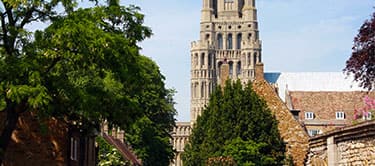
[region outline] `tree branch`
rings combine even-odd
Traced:
[[[26,24],[30,22],[30,20],[32,17],[33,13],[35,10],[35,6],[33,6],[27,11],[26,11],[24,19],[22,20],[19,27],[17,28],[23,28]]]
[[[0,17],[1,21],[1,25],[3,26],[1,26],[4,37],[3,35],[3,44],[5,45],[5,49],[9,56],[11,55],[12,48],[11,50],[8,45],[9,43],[7,24],[6,25],[5,17],[6,13],[2,13]]]
[[[45,73],[43,74],[45,74],[49,73],[52,69],[62,58],[60,57],[55,58],[52,62],[51,65],[47,67]]]

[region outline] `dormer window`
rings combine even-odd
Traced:
[[[364,121],[365,120],[371,120],[372,118],[372,113],[370,112],[366,112],[368,113],[364,113],[362,117]]]
[[[344,120],[345,118],[345,113],[343,112],[336,112],[336,119],[340,120]]]
[[[314,113],[312,112],[305,112],[305,119],[310,120],[314,119]]]

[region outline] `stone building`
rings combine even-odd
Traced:
[[[228,78],[234,80],[240,79],[244,84],[252,80],[254,91],[265,100],[270,109],[279,123],[278,128],[281,136],[286,144],[286,155],[292,158],[295,165],[304,165],[309,149],[309,137],[327,132],[331,130],[344,127],[353,123],[354,110],[363,106],[362,98],[366,95],[374,96],[375,94],[369,94],[340,72],[302,73],[264,73],[261,50],[262,46],[259,36],[257,13],[254,0],[203,0],[203,7],[201,11],[200,30],[200,40],[191,43],[191,103],[190,108],[191,122],[178,122],[172,134],[173,139],[171,141],[177,153],[174,162],[170,165],[177,166],[182,166],[181,154],[189,139],[192,127],[208,103],[210,95],[215,87]],[[227,70],[221,70],[224,65]]]
[[[288,152],[292,157],[300,159],[295,163],[302,164],[307,150],[308,136],[301,126],[293,117],[287,108],[279,99],[273,88],[264,81],[261,48],[261,42],[259,38],[259,34],[257,16],[257,11],[255,7],[255,0],[203,0],[203,8],[201,12],[200,35],[200,40],[192,42],[191,47],[191,107],[190,105],[191,118],[191,122],[178,122],[177,126],[172,134],[173,138],[172,142],[177,152],[175,160],[171,165],[182,166],[181,154],[191,132],[191,128],[209,100],[209,97],[215,87],[223,82],[228,78],[234,80],[239,79],[244,83],[251,81],[258,80],[257,90],[261,93],[265,91],[272,96],[263,96],[276,105],[272,110],[278,119],[284,122],[278,127],[282,132],[282,136],[288,145]],[[227,70],[222,70],[222,66],[226,66]]]
[[[194,123],[209,99],[210,94],[216,85],[221,83],[220,78],[220,66],[226,61],[229,65],[229,77],[232,79],[241,79],[244,83],[255,78],[255,64],[261,62],[261,43],[259,39],[259,35],[257,18],[255,6],[255,0],[203,0],[203,8],[201,12],[200,33],[200,40],[192,42],[191,47],[191,118],[191,122]]]
[[[375,165],[375,125],[375,121],[366,121],[355,125],[349,126],[322,134],[311,138],[309,144],[310,148],[307,159],[305,165],[309,166],[320,165],[338,166],[357,165],[366,166],[371,165]]]
[[[223,63],[228,63],[229,67],[229,78],[234,79],[241,79],[244,83],[255,78],[255,65],[261,62],[261,43],[259,36],[257,17],[255,5],[255,0],[203,0],[203,6],[201,11],[200,30],[200,40],[191,43],[191,107],[190,105],[191,119],[190,124],[184,123],[177,123],[177,127],[174,131],[172,141],[178,153],[174,165],[182,165],[180,158],[180,154],[183,150],[185,143],[188,139],[189,134],[185,134],[191,132],[191,125],[193,125],[205,106],[209,102],[209,97],[215,87],[221,83],[221,77],[220,68]]]

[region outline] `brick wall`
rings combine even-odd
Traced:
[[[279,123],[278,126],[280,134],[283,139],[287,144],[286,147],[287,151],[287,155],[290,155],[293,159],[295,165],[300,166],[304,165],[305,160],[308,150],[308,140],[309,136],[307,134],[305,130],[297,120],[292,115],[289,110],[276,93],[274,88],[265,81],[263,80],[255,80],[253,83],[253,87],[256,93],[265,100],[268,106],[272,112],[275,116]]]
[[[67,125],[64,123],[55,119],[51,119],[46,122],[48,129],[46,133],[42,133],[40,124],[39,124],[37,119],[29,112],[24,112],[20,117],[18,121],[17,126],[15,130],[12,135],[12,139],[5,154],[5,160],[3,164],[6,166],[22,166],[26,165],[35,166],[51,165],[56,166],[61,166],[66,165],[67,155],[67,144],[68,140],[67,133]],[[4,113],[0,113],[0,117],[5,115]]]

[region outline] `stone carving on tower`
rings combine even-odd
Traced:
[[[191,122],[178,122],[172,134],[173,139],[171,141],[177,153],[175,159],[171,165],[176,166],[182,166],[181,155],[190,135],[192,126],[201,114],[204,108],[208,103],[209,97],[217,85],[223,84],[228,78],[234,80],[240,79],[244,84],[256,78],[256,74],[255,69],[257,65],[261,64],[261,42],[259,39],[259,35],[257,17],[257,11],[255,7],[255,0],[203,0],[203,7],[201,11],[200,30],[200,39],[191,43],[191,103],[190,107],[191,117]],[[221,71],[222,67],[226,69]],[[259,74],[263,75],[263,71]]]
[[[216,85],[222,84],[220,69],[226,59],[229,66],[229,78],[233,80],[239,79],[244,83],[249,81],[255,79],[255,68],[256,64],[261,63],[261,42],[259,39],[259,35],[257,17],[255,5],[255,0],[203,0],[203,8],[201,12],[200,31],[200,40],[192,42],[191,47],[191,123],[194,124],[199,114],[200,116],[204,107],[208,102],[209,97]]]

